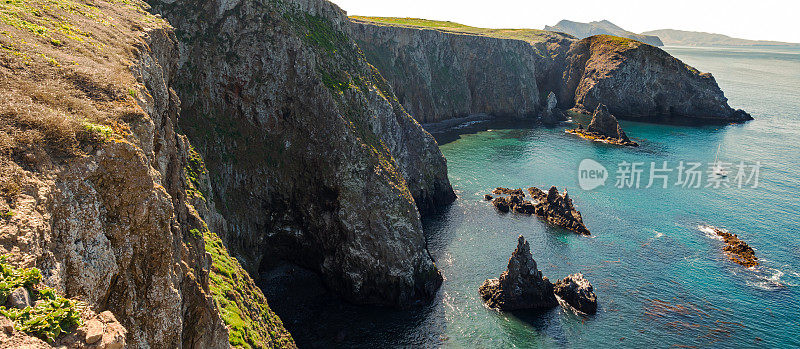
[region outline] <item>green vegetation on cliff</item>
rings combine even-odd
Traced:
[[[14,322],[14,326],[17,330],[25,332],[52,343],[61,334],[75,329],[81,325],[80,314],[74,301],[59,296],[51,288],[41,285],[41,272],[36,268],[16,268],[6,262],[6,256],[0,256],[0,304],[5,304],[7,297],[17,288],[24,287],[36,303],[34,306],[28,306],[22,309],[8,308],[0,305],[0,313]]]
[[[293,347],[294,343],[289,333],[285,330],[281,321],[270,309],[262,292],[235,258],[230,255],[219,237],[214,233],[207,230],[203,233],[206,251],[212,256],[212,268],[209,276],[211,293],[229,330],[229,341],[232,347],[241,348]]]
[[[504,39],[515,39],[535,43],[542,42],[554,37],[566,37],[562,34],[536,29],[501,29],[481,28],[469,26],[447,21],[440,21],[412,18],[378,17],[350,16],[354,20],[380,25],[424,29],[433,29],[455,33],[476,35]]]
[[[206,253],[210,254],[212,264],[209,273],[209,290],[229,331],[228,341],[233,348],[282,348],[295,346],[290,334],[285,329],[279,317],[271,311],[264,295],[247,272],[234,257],[230,255],[222,240],[201,221],[202,229],[190,229],[191,237],[203,239]],[[205,203],[205,197],[200,191],[200,178],[208,173],[202,156],[190,144],[188,162],[184,169],[186,180],[186,192],[188,197],[198,197]]]

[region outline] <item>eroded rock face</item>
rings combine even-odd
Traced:
[[[99,1],[91,4],[100,7],[103,15],[113,17],[116,25],[102,28],[125,40],[129,47],[105,46],[111,52],[124,51],[125,67],[117,71],[100,71],[98,75],[122,75],[119,80],[136,82],[133,86],[102,86],[110,90],[127,88],[132,99],[75,93],[88,106],[103,98],[113,98],[130,109],[115,123],[121,127],[109,139],[85,146],[81,155],[73,158],[38,157],[38,166],[29,171],[20,167],[22,176],[20,192],[11,198],[15,206],[15,216],[0,223],[0,253],[10,255],[9,262],[22,266],[40,268],[44,282],[60,295],[87,303],[93,318],[90,340],[101,347],[168,348],[186,347],[229,348],[228,332],[217,307],[209,295],[207,259],[203,239],[189,232],[204,223],[186,200],[186,180],[182,170],[186,165],[186,145],[175,131],[180,103],[172,88],[178,60],[178,45],[172,28],[161,19],[143,14],[139,5],[124,5]],[[42,342],[16,333],[19,345],[39,346]],[[76,337],[69,347],[88,347],[84,337]],[[41,10],[50,15],[58,7]],[[281,325],[273,330],[285,332]],[[92,34],[94,27],[83,28]],[[96,35],[98,41],[108,35]],[[103,331],[99,338],[98,323]],[[95,82],[87,78],[84,84]]]
[[[544,122],[553,122],[558,119],[544,113],[551,100],[537,97],[553,91],[558,102],[565,109],[574,108],[588,114],[604,103],[616,117],[653,122],[683,122],[716,123],[742,122],[753,119],[746,112],[732,109],[711,74],[701,73],[660,49],[638,41],[605,35],[592,36],[581,40],[552,32],[534,32],[524,38],[506,38],[501,34],[472,34],[462,31],[391,25],[353,19],[353,34],[369,59],[391,83],[402,103],[417,119],[427,123],[460,117],[470,113],[483,113],[499,116],[525,117],[542,112]]]
[[[431,298],[443,279],[425,249],[419,211],[425,212],[452,201],[455,197],[447,178],[445,162],[434,139],[404,110],[387,82],[369,65],[350,36],[347,18],[339,8],[324,0],[269,1],[258,0],[196,2],[151,0],[154,10],[162,14],[183,34],[180,38],[184,60],[178,72],[179,94],[182,101],[181,126],[205,160],[213,187],[207,196],[213,197],[222,218],[210,223],[219,228],[226,245],[252,275],[282,259],[319,271],[328,287],[355,303],[407,306]]]
[[[617,120],[608,110],[605,105],[599,104],[595,110],[587,130],[591,132],[595,132],[606,136],[618,139],[621,141],[629,141],[628,137],[622,129]]]
[[[590,282],[580,273],[575,273],[557,281],[553,292],[572,307],[586,314],[594,314],[597,310],[597,298]]]
[[[368,59],[391,84],[400,102],[419,122],[429,123],[481,113],[497,116],[520,117],[536,117],[541,109],[536,70],[541,67],[536,61],[539,57],[535,55],[529,44],[523,41],[499,39],[463,33],[454,34],[436,30],[383,26],[352,19],[352,33]]]
[[[559,305],[553,293],[553,284],[539,271],[530,251],[529,243],[520,235],[518,239],[518,244],[509,261],[507,270],[502,273],[498,279],[487,279],[480,287],[479,291],[484,301],[488,306],[502,310],[531,309],[546,309]]]
[[[606,105],[611,113],[621,118],[658,122],[690,122],[717,123],[740,122],[753,119],[745,111],[731,109],[711,73],[701,73],[660,49],[637,41],[602,35],[587,38],[573,43],[565,56],[566,62],[563,78],[564,85],[560,97],[573,100],[576,108],[587,113],[595,109],[601,104]]]
[[[616,119],[607,109],[605,105],[601,104],[595,109],[589,125],[585,130],[580,124],[578,128],[565,131],[568,133],[574,134],[586,139],[612,144],[637,147],[638,143],[634,142],[629,139]]]
[[[547,99],[547,103],[545,109],[542,113],[542,122],[547,125],[552,125],[562,121],[566,120],[566,116],[563,111],[558,108],[558,102],[555,93],[551,91],[548,95]]]
[[[590,233],[583,222],[580,212],[575,208],[572,200],[565,190],[564,195],[560,195],[556,187],[551,187],[546,194],[535,186],[528,189],[532,200],[536,201],[535,213],[540,217],[552,224],[563,227],[580,234],[589,235]]]

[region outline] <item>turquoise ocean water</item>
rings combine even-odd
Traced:
[[[696,127],[670,126],[623,122],[627,134],[642,145],[638,148],[623,148],[585,141],[562,132],[568,127],[536,128],[484,125],[484,130],[463,134],[439,145],[448,162],[450,179],[459,197],[447,210],[424,221],[430,249],[446,279],[432,305],[412,311],[364,308],[332,302],[311,306],[313,324],[284,319],[301,345],[312,347],[351,346],[359,347],[434,346],[482,348],[535,347],[800,347],[800,102],[800,48],[687,48],[669,47],[665,50],[692,66],[713,73],[732,106],[750,112],[756,120],[743,125]],[[530,241],[533,254],[543,273],[552,280],[580,271],[593,283],[600,307],[596,315],[582,317],[560,307],[546,312],[500,313],[483,307],[476,289],[485,279],[497,277],[505,267],[520,233]],[[548,188],[553,185],[568,189],[593,236],[586,237],[546,225],[534,217],[498,213],[481,198],[495,186]],[[708,188],[704,172],[700,189],[674,186],[678,173],[671,172],[667,190],[660,187],[662,181],[647,189],[651,161],[674,168],[681,162],[712,162],[718,149],[721,162],[759,164],[758,186]],[[701,229],[705,224],[725,228],[751,244],[763,265],[752,270],[730,262],[722,252],[723,243]],[[594,159],[610,171],[605,186],[589,191],[579,189],[578,166],[582,159]],[[640,188],[617,188],[615,179],[619,162],[644,163]],[[738,170],[732,167],[729,179],[733,181]]]

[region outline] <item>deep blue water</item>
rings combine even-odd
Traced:
[[[663,126],[629,122],[623,124],[628,135],[642,145],[638,148],[624,148],[589,142],[564,133],[567,126],[552,128],[498,127],[460,136],[457,140],[439,145],[448,162],[450,179],[459,197],[447,211],[424,222],[431,252],[446,279],[433,305],[413,311],[372,309],[329,303],[314,313],[314,321],[324,325],[308,327],[295,334],[303,346],[337,346],[387,347],[400,346],[497,347],[668,347],[681,345],[699,347],[800,347],[800,174],[800,49],[733,49],[665,48],[670,53],[702,71],[711,71],[733,106],[749,111],[756,120],[743,125],[704,127]],[[544,313],[523,312],[501,313],[483,307],[476,289],[485,279],[496,277],[503,271],[520,233],[530,241],[533,254],[544,274],[554,280],[580,271],[593,283],[600,307],[594,316],[580,316],[560,307]],[[495,186],[548,188],[553,185],[568,189],[593,236],[580,236],[545,224],[534,217],[498,213],[481,198]],[[720,161],[760,165],[758,187],[705,188],[707,174],[703,173],[701,188],[674,187],[678,174],[670,173],[668,189],[647,186],[651,161],[675,168],[679,161],[707,163],[713,161],[718,148]],[[705,225],[719,226],[739,235],[754,248],[763,265],[749,270],[729,261],[722,251],[723,243],[700,229]],[[606,185],[588,192],[578,188],[578,166],[582,159],[594,159],[610,171]],[[644,163],[640,188],[616,188],[616,172],[621,161]],[[737,171],[734,167],[728,178],[733,181]]]

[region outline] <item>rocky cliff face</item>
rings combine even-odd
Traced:
[[[589,37],[581,40],[550,32],[530,30],[494,30],[452,25],[443,26],[438,22],[417,20],[411,26],[390,18],[353,18],[352,22],[353,34],[371,62],[385,74],[405,106],[422,122],[438,121],[474,113],[484,113],[497,116],[536,116],[545,109],[546,97],[551,91],[557,94],[558,107],[565,109],[575,108],[589,114],[602,102],[619,118],[659,122],[695,122],[720,123],[745,121],[751,119],[747,113],[731,109],[711,74],[701,73],[660,49],[634,40],[603,35]]]
[[[701,73],[660,49],[635,41],[602,35],[583,39],[572,44],[565,56],[566,62],[563,78],[562,97],[574,100],[575,107],[587,111],[592,111],[600,104],[605,104],[611,113],[619,117],[629,119],[643,119],[647,121],[678,121],[692,119],[703,122],[740,122],[752,119],[746,112],[730,108],[725,97],[711,74]]]
[[[263,0],[211,1],[152,1],[155,11],[164,15],[177,29],[183,60],[178,71],[178,93],[183,103],[179,125],[205,160],[211,185],[204,194],[221,214],[206,217],[212,230],[220,231],[229,250],[251,274],[284,259],[319,272],[329,287],[356,303],[407,306],[430,298],[443,280],[426,250],[418,209],[424,212],[455,199],[446,175],[446,165],[434,139],[404,110],[383,78],[365,59],[350,37],[347,18],[337,6],[322,0],[271,1]]]
[[[190,201],[191,184],[185,169],[192,160],[189,142],[176,132],[180,102],[173,89],[179,55],[177,41],[171,26],[158,17],[147,14],[142,2],[66,1],[56,3],[33,1],[4,4],[3,15],[17,18],[17,22],[3,21],[0,27],[5,34],[0,52],[0,79],[5,96],[0,106],[0,168],[3,218],[0,222],[0,254],[6,254],[10,264],[41,269],[44,284],[54,289],[59,295],[84,302],[96,313],[111,311],[127,333],[126,345],[136,348],[226,348],[242,333],[235,325],[245,321],[237,315],[241,307],[258,307],[262,314],[250,336],[261,335],[260,341],[248,341],[251,346],[293,345],[292,339],[263,299],[229,305],[215,301],[218,291],[210,279],[221,272],[204,237],[213,235]],[[228,278],[253,282],[244,270],[232,268],[224,270]],[[38,23],[43,29],[32,33],[25,27],[6,23]],[[240,287],[239,292],[257,295],[258,291]]]
[[[541,109],[537,73],[539,56],[528,42],[488,37],[464,32],[454,33],[436,30],[420,30],[412,27],[386,26],[353,18],[351,27],[354,36],[370,62],[376,66],[392,86],[401,104],[421,122],[428,123],[480,113],[514,117],[535,116]]]

